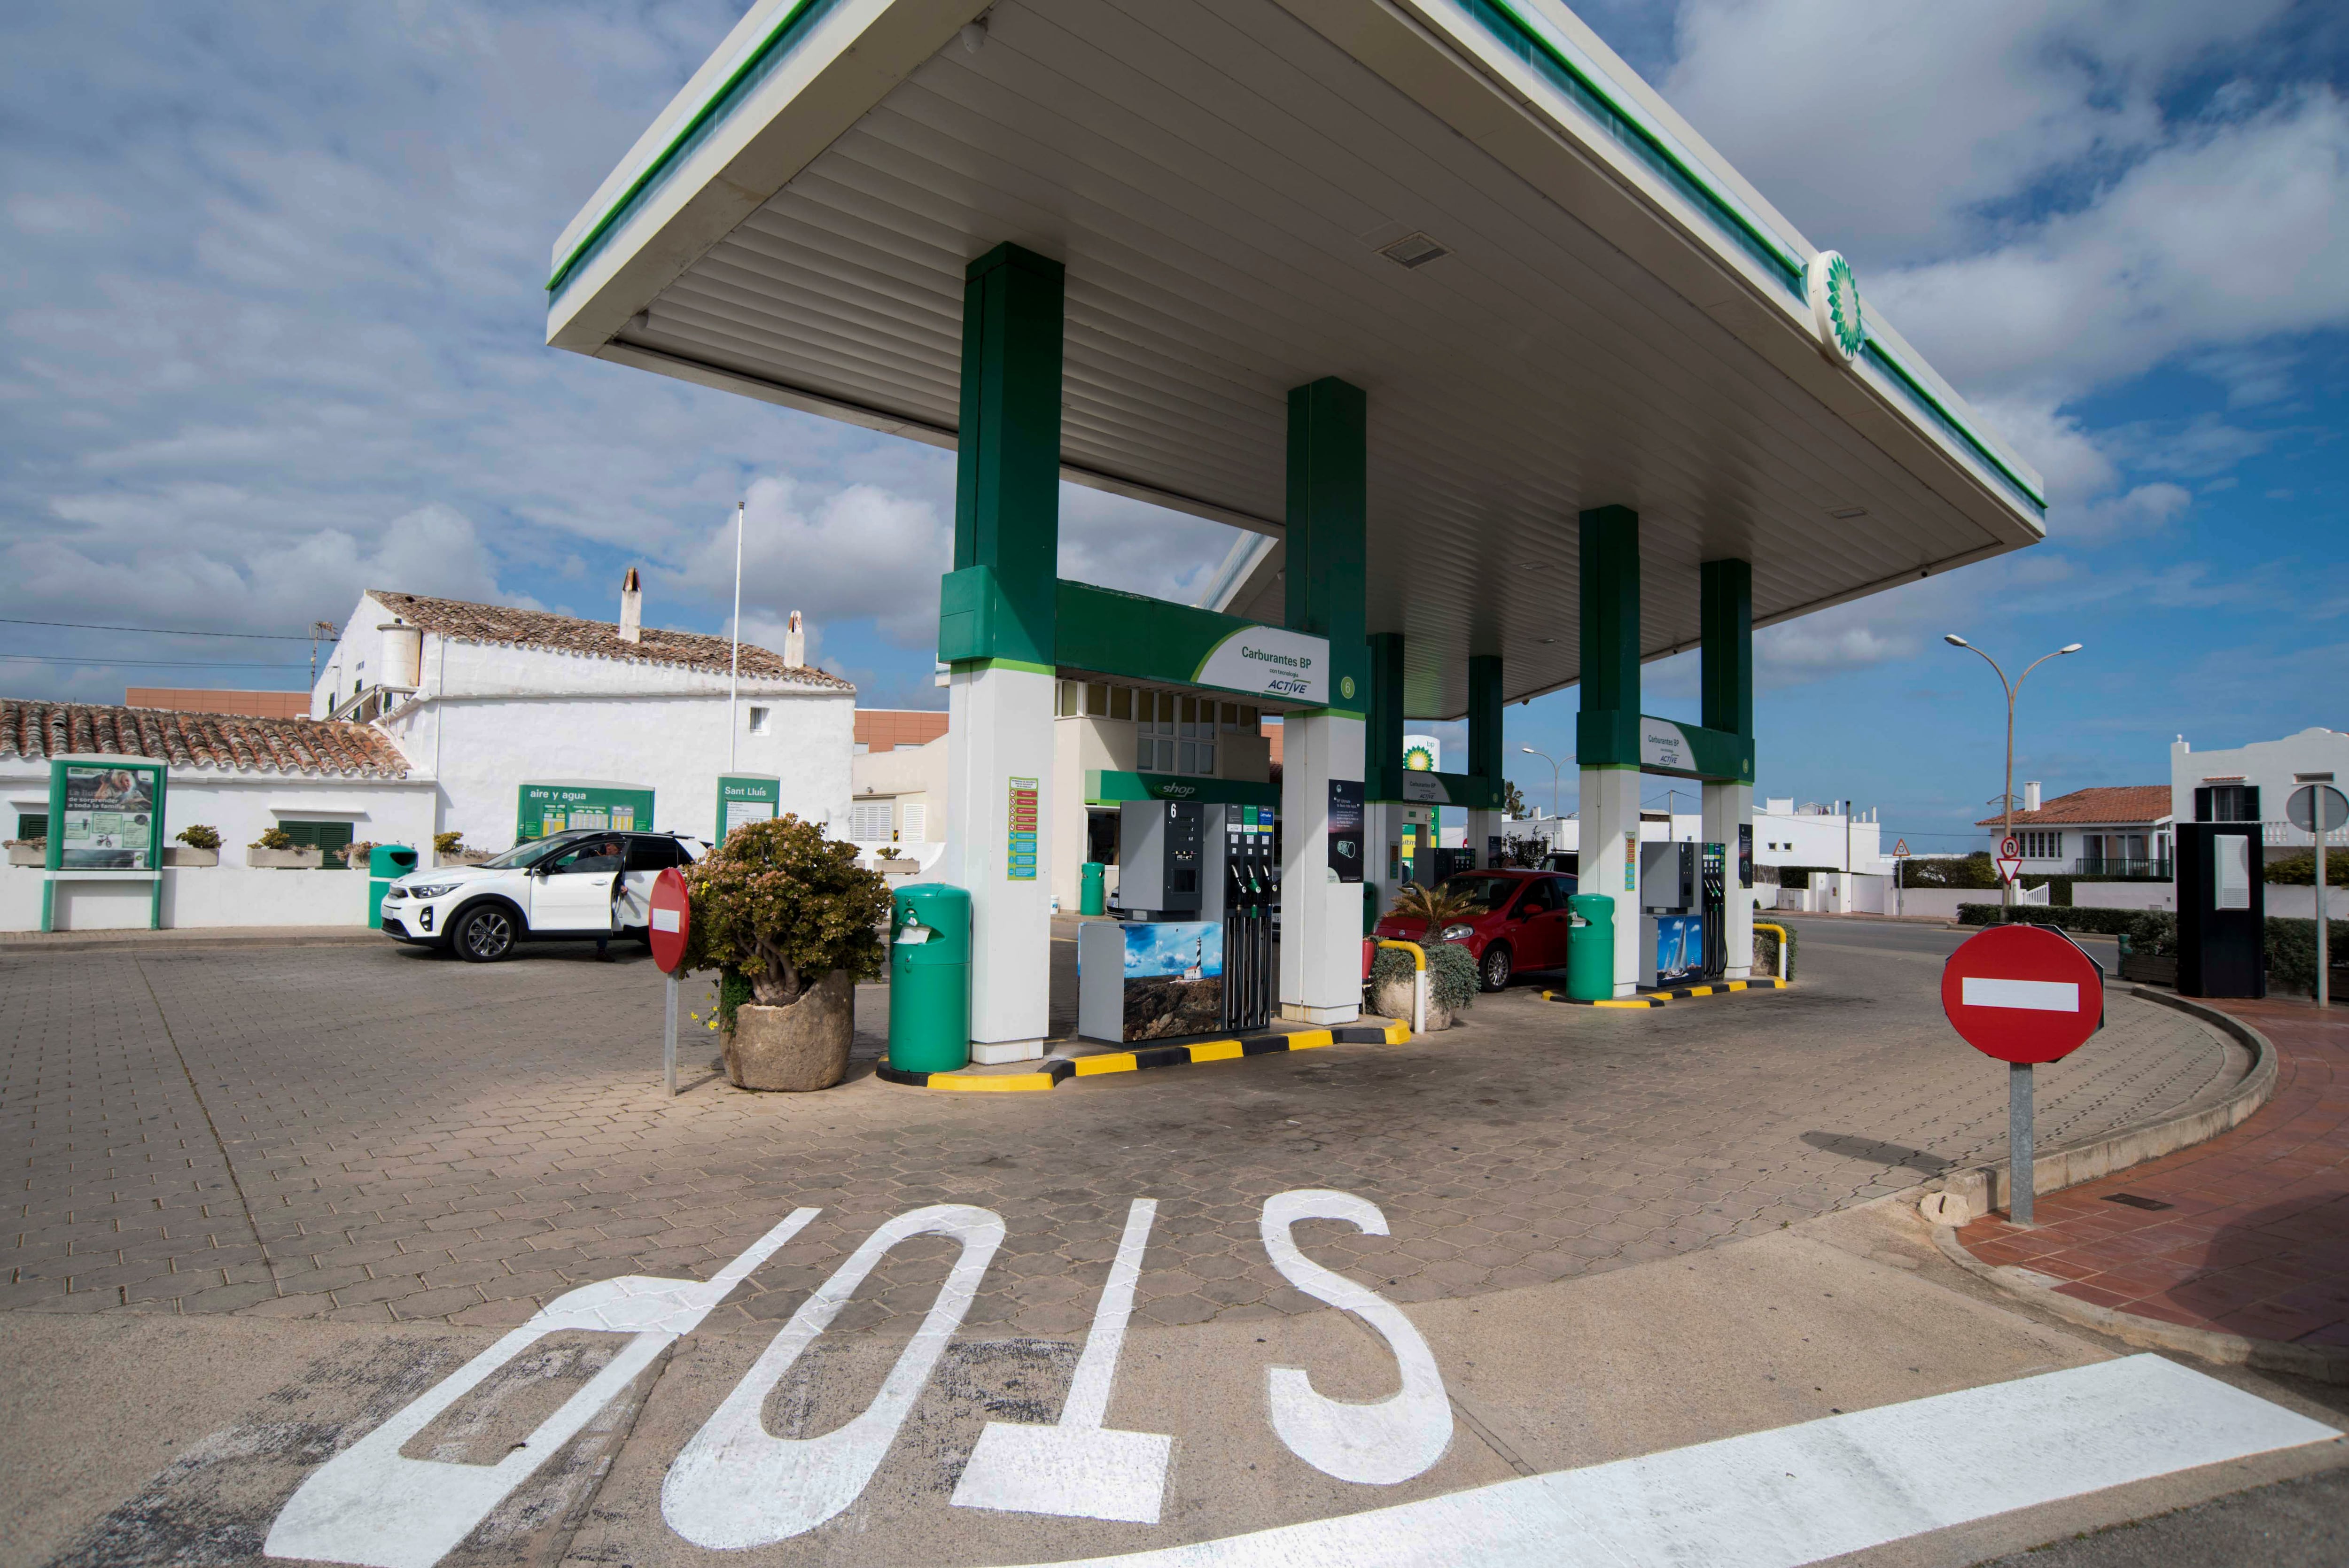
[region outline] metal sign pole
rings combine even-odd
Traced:
[[[2012,1224],[2025,1227],[2033,1225],[2034,1171],[2033,1101],[2033,1065],[2013,1062],[2010,1066],[2010,1191],[2009,1214]]]
[[[2327,878],[2327,846],[2329,790],[2320,787],[2313,791],[2315,895],[2314,903],[2317,965],[2315,997],[2319,1008],[2329,1007],[2329,945]]]
[[[664,1039],[664,1072],[667,1096],[674,1099],[678,1093],[678,981],[675,973],[665,975],[666,983],[665,1031]]]

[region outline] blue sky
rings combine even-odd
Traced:
[[[643,565],[655,623],[722,629],[735,496],[752,503],[745,634],[773,643],[788,609],[808,613],[822,662],[858,681],[867,702],[929,705],[936,581],[948,550],[950,456],[543,348],[542,281],[551,238],[736,16],[724,0],[301,8],[183,3],[20,8],[0,70],[0,257],[7,286],[0,377],[0,617],[296,634],[372,584],[611,615],[624,568]],[[1762,634],[1761,791],[1875,806],[1920,849],[1958,848],[1998,787],[2002,707],[1990,672],[1939,638],[1954,629],[2016,665],[2070,640],[2087,651],[2042,668],[2024,690],[2019,770],[2051,789],[2164,779],[2173,735],[2211,747],[2349,722],[2349,570],[2344,539],[2349,360],[2349,17],[2338,5],[1700,0],[1647,5],[1602,2],[1581,13],[1815,241],[1851,255],[1868,297],[2046,472],[2054,499],[2048,545]],[[129,683],[285,687],[301,682],[302,645],[0,626],[0,652],[87,663],[0,662],[0,693],[110,701]],[[1187,598],[1230,537],[1220,528],[1067,490],[1063,574]],[[1511,755],[1530,797],[1547,798],[1550,769],[1515,748],[1569,748],[1574,693],[1509,710]],[[1649,666],[1650,711],[1694,717],[1692,659]]]

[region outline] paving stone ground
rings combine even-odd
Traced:
[[[1137,1297],[1143,1318],[1174,1324],[1311,1310],[1268,1265],[1257,1226],[1265,1197],[1295,1187],[1337,1187],[1381,1204],[1388,1237],[1312,1221],[1299,1236],[1399,1301],[1470,1295],[1672,1255],[1889,1192],[2002,1147],[2004,1071],[1956,1042],[1934,1002],[1940,955],[1843,948],[1806,934],[1799,987],[1630,1012],[1561,1007],[1525,988],[1478,1001],[1459,1028],[1401,1047],[1352,1047],[1071,1083],[1047,1095],[947,1096],[883,1084],[869,1074],[885,1026],[885,987],[861,989],[859,1059],[850,1084],[812,1097],[746,1094],[706,1071],[713,1038],[688,1044],[683,1096],[659,1093],[660,975],[642,956],[599,966],[587,948],[548,946],[488,967],[384,945],[0,954],[0,1128],[15,1218],[0,1246],[0,1305],[9,1310],[198,1313],[512,1325],[572,1286],[623,1274],[706,1276],[799,1205],[823,1213],[729,1301],[721,1318],[779,1318],[886,1216],[945,1201],[996,1209],[1009,1230],[963,1333],[1064,1335],[1083,1327],[1133,1198],[1160,1202]],[[2103,1036],[2041,1077],[2041,1138],[2049,1145],[2220,1097],[2242,1071],[2242,1050],[2176,1012],[2116,995]],[[838,1320],[841,1327],[911,1331],[947,1266],[947,1243],[924,1237],[892,1253]]]
[[[2036,1201],[2034,1228],[2018,1231],[2001,1214],[1989,1215],[1961,1231],[1961,1243],[1987,1263],[2021,1265],[2062,1282],[2054,1288],[2092,1304],[2186,1326],[2313,1346],[2349,1347],[2349,1009],[2319,1010],[2310,1002],[2279,999],[2215,1003],[2264,1032],[2279,1051],[2279,1078],[2271,1099],[2240,1127],[2205,1143]]]

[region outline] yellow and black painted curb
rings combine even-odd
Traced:
[[[1401,1044],[1412,1038],[1408,1025],[1395,1023],[1383,1026],[1354,1026],[1262,1034],[1247,1037],[1156,1047],[1072,1057],[1045,1057],[1034,1071],[1016,1074],[925,1073],[900,1070],[884,1062],[876,1067],[876,1075],[885,1081],[904,1086],[959,1092],[1046,1092],[1070,1078],[1202,1064],[1305,1050],[1338,1044]]]
[[[1788,988],[1789,982],[1772,976],[1758,979],[1719,981],[1698,985],[1643,991],[1632,997],[1584,1001],[1549,989],[1540,993],[1545,1000],[1570,1005],[1609,1008],[1650,1008],[1665,1006],[1671,1001],[1730,994],[1749,990],[1779,990]]]

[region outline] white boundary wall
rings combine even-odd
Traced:
[[[261,926],[366,926],[370,878],[363,872],[278,870],[225,865],[212,867],[176,867],[163,870],[162,926],[180,929]],[[150,921],[150,884],[144,882],[67,881],[57,883],[55,926],[58,930],[146,929]],[[0,931],[38,931],[44,872],[38,868],[0,867]]]

